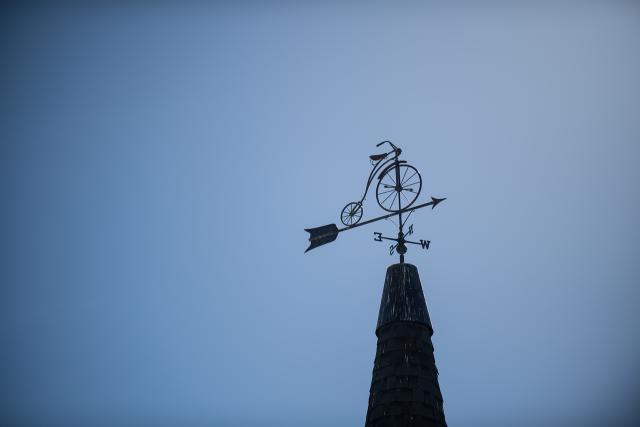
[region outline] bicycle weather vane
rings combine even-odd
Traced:
[[[310,245],[305,252],[335,240],[340,232],[345,231],[381,220],[398,216],[398,232],[397,237],[387,237],[378,232],[374,232],[374,240],[380,242],[384,240],[395,242],[389,248],[390,256],[397,252],[400,258],[400,262],[404,263],[404,256],[407,251],[407,244],[417,245],[426,250],[430,244],[429,240],[410,241],[406,238],[413,234],[413,224],[404,231],[407,220],[415,210],[429,206],[433,208],[447,198],[438,199],[432,196],[430,202],[414,205],[422,189],[422,177],[416,168],[405,161],[399,159],[402,150],[389,141],[383,141],[375,146],[379,147],[387,143],[390,147],[391,151],[370,156],[373,167],[368,178],[364,193],[359,201],[348,203],[342,210],[340,218],[344,228],[339,228],[334,224],[330,224],[320,227],[305,229],[309,234]],[[363,205],[370,187],[377,178],[376,191],[377,203],[387,214],[361,222],[363,214]]]

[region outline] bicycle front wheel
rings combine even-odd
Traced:
[[[378,182],[376,190],[376,195],[377,201],[381,208],[390,212],[396,212],[411,206],[417,198],[421,190],[422,184],[421,176],[416,168],[407,164],[401,164],[386,170]],[[399,175],[395,168],[399,169]]]

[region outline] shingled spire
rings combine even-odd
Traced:
[[[417,269],[414,265],[402,263],[389,266],[387,270],[376,332],[378,339],[365,427],[409,427],[446,426],[443,408],[443,401],[438,381],[438,374],[433,353],[434,349],[431,340],[433,332]]]

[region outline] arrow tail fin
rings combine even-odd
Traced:
[[[309,247],[305,251],[305,253],[312,249],[325,244],[333,241],[337,238],[339,231],[335,224],[329,224],[324,226],[313,228],[305,229],[309,234],[309,239],[310,243]]]

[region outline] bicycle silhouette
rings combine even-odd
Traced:
[[[386,143],[391,146],[392,150],[386,153],[376,154],[369,156],[373,167],[368,179],[364,193],[360,201],[348,203],[341,212],[341,221],[346,226],[351,226],[356,224],[361,220],[363,212],[363,202],[377,173],[376,198],[379,206],[387,212],[397,212],[411,206],[417,198],[421,190],[422,184],[421,176],[416,168],[399,159],[402,150],[389,141],[383,141],[375,146],[378,147]]]

